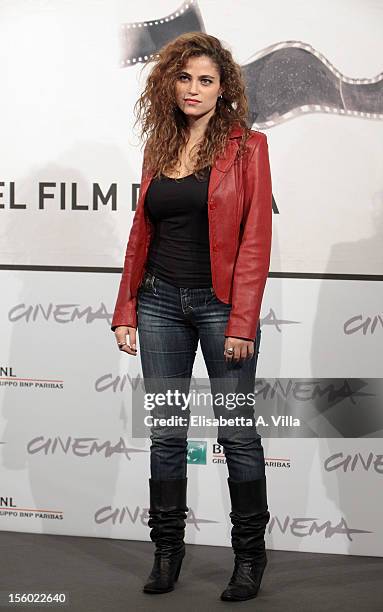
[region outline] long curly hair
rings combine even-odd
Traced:
[[[180,152],[187,142],[189,134],[188,126],[185,114],[180,110],[176,102],[175,88],[178,77],[190,57],[205,55],[212,59],[217,68],[223,88],[222,98],[218,98],[215,111],[208,123],[203,139],[192,147],[190,155],[196,177],[202,179],[205,175],[204,169],[213,165],[216,157],[224,153],[229,133],[234,124],[241,126],[244,130],[237,156],[242,156],[250,131],[247,122],[249,110],[244,81],[240,66],[235,62],[230,51],[224,47],[216,37],[200,32],[188,32],[179,36],[163,46],[157,55],[150,59],[144,66],[153,63],[143,93],[134,105],[134,111],[137,117],[134,125],[141,123],[141,140],[145,142],[144,168],[152,170],[158,179],[161,173],[169,172],[176,166]]]

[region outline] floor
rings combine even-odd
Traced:
[[[243,610],[258,610],[262,612],[311,612],[344,611],[383,612],[383,558],[280,551],[267,551],[269,560],[257,598],[246,602],[229,603],[220,601],[219,596],[231,574],[233,558],[231,548],[188,545],[179,580],[173,592],[159,595],[149,595],[142,592],[142,585],[151,568],[153,545],[147,542],[20,533],[1,531],[0,535],[1,549],[0,592],[1,597],[0,610],[17,608],[5,603],[9,592],[66,592],[68,599],[68,605],[28,605],[29,609],[39,610],[59,608],[76,612],[163,611],[187,611]]]

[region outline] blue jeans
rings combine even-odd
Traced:
[[[138,291],[137,306],[139,345],[144,383],[146,392],[162,392],[176,388],[188,394],[193,366],[199,341],[209,377],[211,393],[254,393],[256,367],[261,335],[260,324],[258,324],[253,357],[235,363],[226,361],[224,357],[225,328],[230,314],[231,304],[225,304],[217,298],[213,288],[179,288],[146,271]],[[264,454],[260,435],[254,427],[240,428],[219,427],[217,440],[224,450],[230,478],[237,481],[254,480],[265,476]],[[150,456],[151,479],[162,480],[187,478],[187,438],[190,413],[189,408],[182,413],[188,422],[184,427],[177,427],[177,431],[168,425],[152,425]],[[242,416],[254,419],[254,405],[236,406],[230,412],[213,402],[214,418],[222,414],[227,417]],[[157,406],[152,410],[153,417],[168,417],[174,413],[174,406],[165,405],[161,407]]]

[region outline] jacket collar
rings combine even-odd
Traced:
[[[242,136],[244,130],[243,129],[239,124],[236,124],[231,130],[229,134],[229,139],[240,137]]]

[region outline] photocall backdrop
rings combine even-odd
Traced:
[[[382,181],[383,137],[381,4],[371,1],[301,2],[203,1],[178,4],[168,1],[131,3],[119,1],[19,1],[0,3],[0,54],[2,71],[0,201],[1,302],[0,325],[0,526],[2,530],[149,540],[148,515],[149,439],[132,437],[132,393],[142,378],[139,355],[133,358],[118,351],[110,327],[125,249],[139,189],[142,154],[132,108],[143,87],[146,73],[139,70],[164,43],[185,31],[205,31],[223,40],[243,68],[250,105],[252,127],[267,134],[273,183],[273,243],[270,272],[261,313],[262,336],[257,371],[257,389],[269,391],[257,399],[257,414],[301,417],[305,427],[279,425],[272,437],[262,426],[271,519],[266,532],[267,548],[382,556],[383,546],[379,509],[383,501],[381,345],[383,332]],[[188,517],[186,541],[199,544],[230,545],[229,497],[224,453],[214,437],[188,439]],[[200,348],[192,378],[209,381]]]

